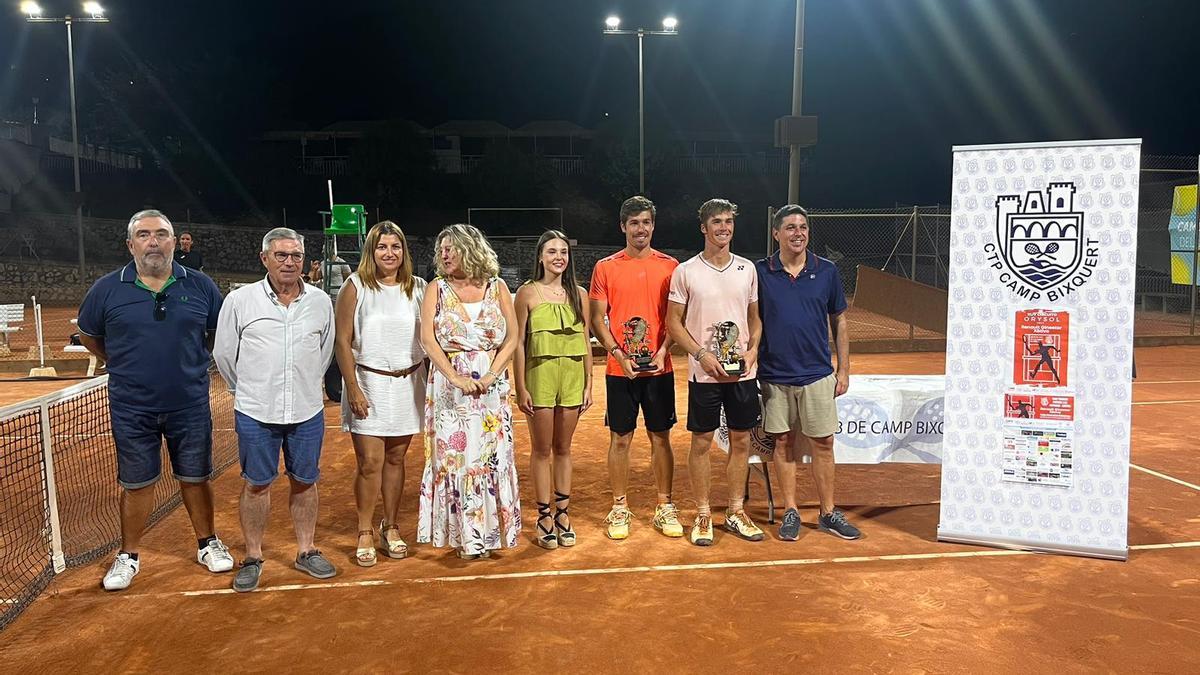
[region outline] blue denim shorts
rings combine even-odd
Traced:
[[[202,404],[170,413],[154,413],[134,410],[110,402],[110,421],[117,452],[118,483],[126,489],[137,489],[154,484],[160,476],[162,468],[162,441],[166,440],[173,476],[181,482],[201,483],[210,479],[213,473],[212,456],[212,421],[209,404],[206,399]]]
[[[280,453],[282,451],[286,472],[294,481],[307,484],[315,484],[319,477],[319,464],[325,425],[323,411],[306,421],[293,424],[275,424],[263,423],[235,410],[235,426],[238,437],[239,457],[243,478],[252,485],[259,486],[269,485],[277,478]]]

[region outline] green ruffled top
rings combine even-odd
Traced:
[[[575,314],[570,304],[543,301],[531,310],[528,317],[528,330],[527,355],[532,358],[547,357],[577,357],[587,355],[589,346],[586,342],[583,322]]]

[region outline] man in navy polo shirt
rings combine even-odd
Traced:
[[[107,364],[111,426],[117,453],[118,483],[124,488],[120,503],[122,545],[102,584],[106,590],[126,589],[140,569],[139,542],[154,501],[154,486],[161,473],[161,443],[165,437],[173,473],[180,483],[182,498],[198,540],[197,561],[213,572],[231,571],[234,560],[215,533],[212,490],[209,481],[212,474],[212,423],[210,411],[208,369],[213,336],[222,302],[218,288],[207,275],[173,262],[175,240],[172,223],[158,210],[145,210],[132,215],[127,228],[127,245],[134,261],[94,282],[78,311],[81,344]]]
[[[835,398],[846,392],[849,382],[849,342],[845,312],[847,305],[835,264],[807,250],[810,232],[805,208],[790,204],[778,210],[772,218],[772,234],[779,246],[778,253],[757,262],[759,308],[763,326],[757,373],[763,393],[763,430],[777,436],[775,458],[786,509],[779,532],[780,538],[788,542],[798,539],[801,524],[796,501],[796,459],[806,443],[811,449],[813,473],[820,505],[819,529],[846,539],[857,539],[861,534],[834,505],[834,437],[838,424]],[[832,329],[837,351],[837,370],[832,367],[828,336]]]

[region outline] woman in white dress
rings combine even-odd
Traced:
[[[413,275],[413,266],[405,235],[394,222],[382,221],[371,228],[364,243],[362,261],[339,292],[336,310],[336,355],[345,382],[342,403],[343,430],[351,432],[358,465],[355,488],[358,523],[357,563],[367,568],[376,564],[375,537],[379,536],[379,549],[391,558],[404,558],[408,551],[396,522],[404,483],[404,461],[412,436],[422,432],[425,393],[426,357],[420,341],[420,310],[427,282]],[[382,492],[384,514],[377,533],[373,528],[375,506]]]

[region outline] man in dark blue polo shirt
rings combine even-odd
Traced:
[[[796,459],[806,443],[811,450],[813,473],[820,505],[819,529],[846,539],[857,539],[861,534],[834,505],[834,437],[838,424],[835,398],[845,393],[849,383],[849,342],[845,312],[847,305],[835,264],[807,250],[810,233],[806,210],[796,204],[780,208],[772,217],[772,234],[780,247],[777,253],[755,263],[759,277],[758,304],[763,326],[759,351],[758,376],[763,393],[763,430],[777,436],[775,458],[786,509],[778,535],[783,541],[797,540],[801,526],[796,500]],[[832,329],[837,351],[837,370],[832,367],[828,337]]]
[[[117,454],[118,481],[123,488],[120,505],[122,546],[102,583],[107,591],[126,589],[140,569],[139,542],[154,501],[154,486],[161,473],[161,443],[165,437],[174,476],[180,483],[182,498],[198,538],[197,561],[213,572],[231,571],[234,559],[214,532],[213,499],[209,482],[212,472],[212,424],[209,402],[208,370],[212,340],[222,302],[218,288],[208,276],[172,261],[175,239],[171,222],[159,211],[149,210],[135,213],[129,221],[127,245],[134,261],[94,282],[81,305],[78,320],[82,345],[107,364],[111,427]]]

